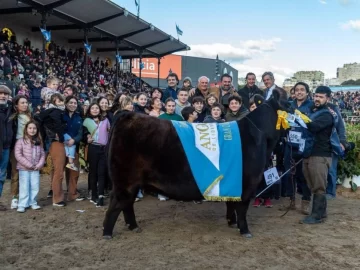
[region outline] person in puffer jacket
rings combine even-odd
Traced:
[[[39,171],[44,166],[45,158],[45,153],[43,148],[38,126],[37,126],[36,122],[31,120],[25,126],[24,133],[24,137],[18,140],[15,145],[15,157],[17,161],[17,168],[19,171],[19,199],[17,212],[24,213],[26,208],[30,206],[33,210],[37,210],[41,208],[37,203],[37,197],[40,186],[40,176]]]
[[[50,99],[53,94],[58,93],[60,93],[57,91],[59,84],[59,82],[57,78],[53,77],[49,77],[46,82],[47,87],[43,87],[41,90],[41,97],[44,102],[44,108],[47,109],[50,103]]]

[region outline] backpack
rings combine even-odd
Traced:
[[[310,157],[315,141],[315,137],[308,129],[303,127],[299,125],[294,125],[290,130],[288,136],[288,142],[292,149],[294,158],[306,158]],[[335,127],[338,120],[339,121],[338,117],[336,113],[332,113],[328,108],[324,108],[308,115],[312,121],[321,114],[326,113],[331,113],[334,119],[333,123],[332,132],[330,137],[330,141],[332,148],[333,153],[340,157],[344,156],[344,152],[342,149],[340,144],[340,140]]]

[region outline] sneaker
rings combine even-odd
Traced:
[[[47,197],[48,198],[52,198],[53,196],[53,191],[51,190],[49,190]]]
[[[159,194],[158,193],[158,197],[159,201],[167,201],[169,198],[163,195]]]
[[[42,208],[40,206],[36,204],[37,205],[33,205],[32,204],[31,209],[36,210],[38,210]]]
[[[260,198],[256,198],[252,206],[255,207],[260,207],[262,203]]]
[[[104,197],[100,195],[96,205],[96,207],[100,207],[104,206]]]
[[[80,170],[74,165],[76,164],[73,163],[68,163],[66,166],[66,168],[76,171]]]
[[[140,198],[136,197],[135,199],[135,203],[136,202],[140,201]]]
[[[17,210],[17,212],[22,213],[24,213],[25,212],[25,208],[23,207],[18,207]]]
[[[80,196],[74,200],[78,201],[82,201],[85,200],[85,197],[81,196]]]
[[[18,200],[15,196],[12,200],[11,205],[11,209],[17,209],[18,207]]]
[[[63,207],[67,205],[66,204],[64,201],[62,201],[58,203],[53,203],[53,206]]]
[[[142,199],[143,197],[143,195],[141,189],[138,191],[137,198]]]
[[[272,208],[273,206],[272,201],[271,203],[271,199],[265,199],[264,206],[267,208]]]
[[[98,199],[90,199],[90,202],[96,205],[97,205],[98,201]]]

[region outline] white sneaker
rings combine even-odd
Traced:
[[[23,207],[18,207],[17,210],[17,212],[22,213],[24,213],[25,212],[25,208]]]
[[[11,209],[17,209],[18,207],[18,199],[17,198],[13,198],[11,202]]]
[[[169,198],[163,195],[159,194],[158,193],[158,197],[159,201],[167,201]]]
[[[33,205],[30,207],[34,210],[38,210],[42,208],[38,205],[36,204],[34,205]]]

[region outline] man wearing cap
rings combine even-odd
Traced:
[[[315,90],[314,103],[310,110],[310,117],[312,121],[306,125],[313,136],[313,145],[310,156],[303,159],[303,171],[305,178],[313,196],[312,213],[301,221],[301,223],[308,224],[312,224],[321,223],[327,216],[327,203],[326,192],[328,172],[332,161],[332,147],[330,139],[334,122],[333,116],[329,110],[327,104],[328,99],[331,95],[331,91],[329,87],[324,86],[320,86]]]
[[[11,90],[5,85],[0,85],[0,198],[1,198],[3,187],[5,181],[8,163],[9,161],[10,147],[12,143],[13,133],[12,126],[13,122],[10,118],[12,110],[11,102],[9,102],[9,98],[11,94]],[[5,206],[0,201],[0,211],[6,210]]]

